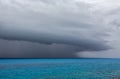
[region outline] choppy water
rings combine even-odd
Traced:
[[[0,59],[0,79],[120,79],[120,59]]]

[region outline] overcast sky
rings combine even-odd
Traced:
[[[120,58],[120,30],[119,32],[120,26],[120,0],[0,0],[0,58],[79,58],[83,57],[94,58]]]

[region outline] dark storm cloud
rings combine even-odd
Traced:
[[[1,45],[0,47],[0,51],[1,57],[7,57],[11,56],[9,54],[13,54],[13,57],[76,57],[76,56],[75,52],[82,51],[98,51],[105,50],[109,49],[109,46],[107,46],[105,41],[102,39],[106,34],[105,28],[100,27],[105,25],[101,23],[94,18],[97,15],[93,15],[91,10],[92,6],[86,3],[82,2],[76,2],[76,0],[61,0],[57,2],[57,1],[53,0],[49,2],[48,0],[42,1],[44,0],[35,0],[37,1],[31,0],[25,0],[27,1],[21,0],[0,0],[0,38],[3,40],[0,40]],[[7,43],[5,43],[7,39],[8,40]],[[24,41],[29,41],[27,42],[22,42]],[[6,48],[8,51],[4,50]],[[10,41],[13,40],[15,41]],[[7,53],[2,53],[5,52]]]
[[[67,34],[60,34],[52,33],[40,32],[39,34],[39,31],[34,31],[25,29],[27,30],[24,30],[23,28],[23,30],[11,28],[6,28],[8,29],[1,29],[0,33],[0,37],[3,39],[12,40],[17,40],[28,41],[41,43],[46,44],[51,44],[56,43],[61,44],[65,44],[78,46],[84,49],[85,50],[104,50],[108,48],[109,47],[106,47],[102,41],[90,39],[85,39],[84,37],[80,37],[74,36]]]
[[[33,58],[46,57],[44,58],[49,57],[47,58],[55,57],[53,58],[62,57],[74,57],[72,58],[77,57],[75,56],[77,55],[73,54],[79,50],[82,50],[78,47],[68,45],[58,44],[47,45],[45,44],[32,43],[23,41],[14,41],[0,40],[0,58],[31,58],[31,57]]]
[[[4,40],[0,40],[0,58],[32,58],[30,57],[35,58],[40,58],[38,57],[44,58],[42,57],[47,58],[45,57],[49,58],[53,58],[51,57],[58,58],[58,57],[62,58],[60,57],[64,58],[68,57],[73,58],[77,58],[78,56],[77,57],[76,52],[80,51],[84,51],[86,50],[77,46],[68,45],[62,44],[54,44],[50,45],[44,44],[35,43],[23,41],[14,41]]]

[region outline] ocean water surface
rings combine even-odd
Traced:
[[[0,59],[0,79],[120,79],[120,59]]]

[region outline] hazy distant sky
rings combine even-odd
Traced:
[[[119,29],[120,23],[120,0],[0,0],[0,58],[40,58],[44,57],[57,58],[59,57],[64,58],[71,58],[86,57],[97,58],[95,57],[102,58],[120,58],[120,27]]]

